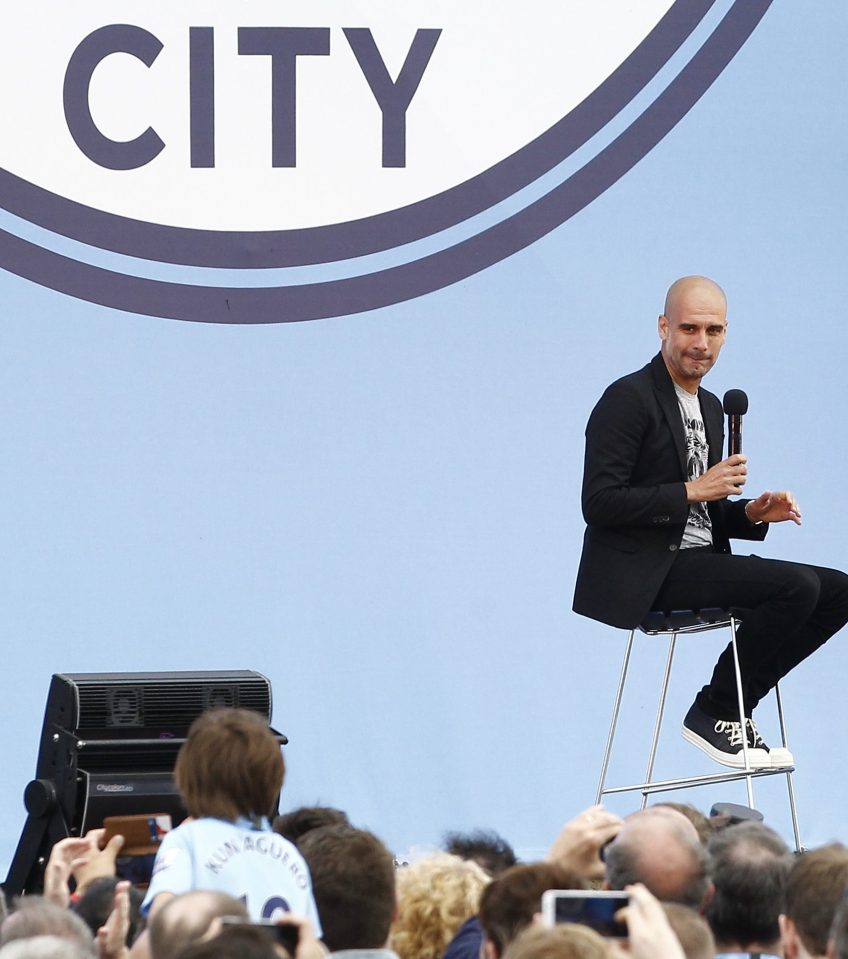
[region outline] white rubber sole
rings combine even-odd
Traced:
[[[768,753],[770,762],[770,768],[786,768],[795,764],[794,757],[788,749],[781,747],[775,747],[770,749]]]
[[[737,769],[745,769],[744,754],[742,750],[734,754],[724,752],[716,748],[706,740],[684,726],[682,726],[682,736],[686,741],[700,749],[714,761],[722,765]],[[763,769],[774,768],[770,754],[766,751],[758,748],[749,748],[747,752],[751,769]]]

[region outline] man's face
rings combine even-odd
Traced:
[[[659,332],[662,342],[661,351],[671,377],[679,385],[690,392],[696,392],[701,378],[712,368],[724,343],[726,334],[726,309],[723,297],[710,287],[695,285],[680,293],[666,314],[659,316]]]

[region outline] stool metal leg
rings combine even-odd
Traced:
[[[652,776],[661,728],[675,648],[678,633],[674,631],[671,635],[666,663],[652,738],[645,780],[645,784],[651,784]],[[643,791],[641,806],[643,810],[647,803],[648,793]]]
[[[595,801],[596,805],[601,803],[613,743],[616,730],[626,677],[636,629],[632,629],[629,634],[617,690],[614,702],[612,718],[603,759],[602,768]]]
[[[751,768],[748,751],[747,738],[747,729],[739,659],[738,652],[735,617],[731,615],[730,619],[731,641],[733,655],[739,712],[742,735],[742,746],[744,766],[747,771]],[[750,776],[745,776],[748,803],[749,808],[754,808],[752,781]]]
[[[791,817],[795,842],[796,851],[800,853],[802,850],[792,774],[791,769],[786,772],[786,777]],[[779,683],[775,687],[775,691],[782,745],[785,749],[789,749]]]

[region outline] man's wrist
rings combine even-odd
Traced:
[[[753,501],[748,500],[744,507],[744,512],[746,517],[751,525],[755,526],[762,525],[764,521],[761,519],[754,519],[749,511],[749,507]]]

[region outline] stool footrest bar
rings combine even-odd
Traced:
[[[605,788],[602,792],[602,796],[637,791],[647,794],[704,785],[734,781],[748,777],[757,778],[782,774],[785,775],[794,772],[795,766],[770,769],[735,770],[727,773],[682,778],[623,786]]]

